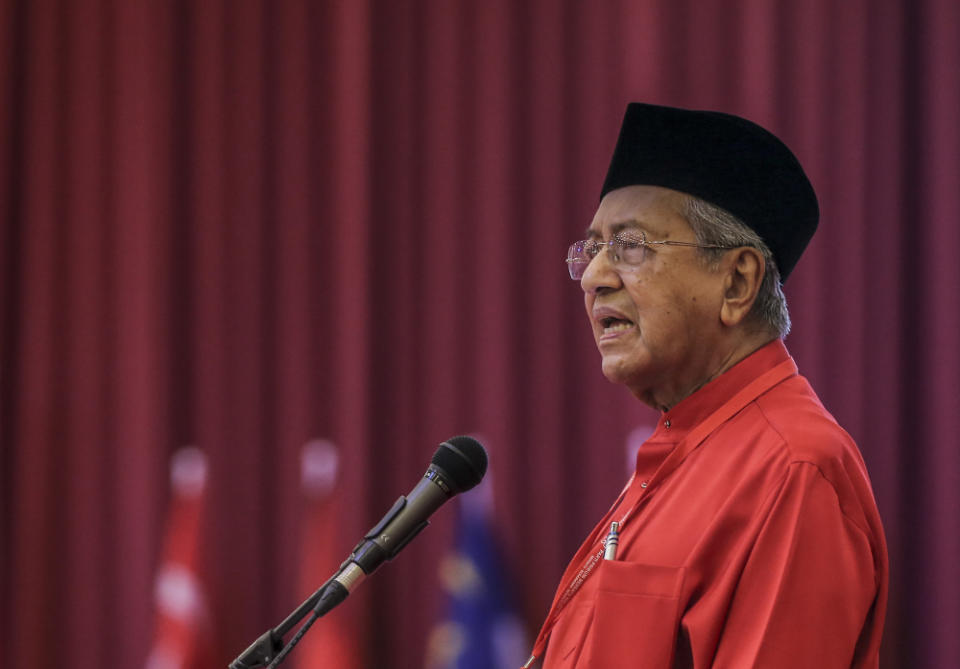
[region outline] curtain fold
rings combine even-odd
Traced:
[[[342,451],[342,554],[423,472],[437,443],[460,432],[477,435],[490,450],[496,522],[523,617],[533,631],[544,615],[565,562],[625,481],[625,451],[657,417],[601,376],[578,287],[565,276],[564,252],[589,223],[626,102],[636,100],[740,113],[774,130],[797,152],[821,198],[821,227],[786,288],[795,327],[786,343],[830,410],[862,446],[885,524],[892,562],[891,604],[884,645],[885,666],[948,666],[960,654],[958,560],[960,389],[960,231],[960,9],[951,0],[676,2],[487,1],[478,3],[354,1],[124,3],[111,0],[10,0],[0,5],[0,629],[0,654],[11,667],[142,666],[151,645],[153,585],[168,502],[168,457],[189,444],[206,452],[210,473],[203,566],[223,665],[310,594],[297,591],[298,542],[306,516],[298,507],[300,449],[312,439],[331,439]],[[440,613],[435,577],[439,556],[452,540],[452,514],[440,512],[429,530],[344,605],[356,607],[374,666],[421,667],[427,631]]]

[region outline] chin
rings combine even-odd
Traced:
[[[602,364],[602,371],[604,375],[610,382],[618,384],[630,385],[631,380],[637,379],[638,371],[635,365],[618,357],[616,358],[610,358],[604,357]]]

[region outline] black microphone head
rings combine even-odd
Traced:
[[[431,461],[431,466],[441,471],[445,476],[444,480],[451,488],[453,495],[470,489],[479,484],[486,472],[488,460],[484,447],[476,440],[467,436],[455,436],[440,444]]]

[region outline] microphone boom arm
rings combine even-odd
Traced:
[[[374,541],[407,505],[407,497],[401,495],[390,510],[363,538],[356,546],[348,559],[342,564],[336,573],[281,622],[278,626],[265,632],[229,665],[229,669],[252,669],[269,666],[284,650],[283,639],[310,611],[319,608],[321,603],[326,604],[322,611],[317,611],[319,618],[340,603],[365,576],[370,574],[386,560],[391,560],[417,535],[430,524],[426,519],[398,543],[387,550]],[[322,601],[333,583],[338,581],[346,572],[349,576],[344,586],[346,592],[340,597],[330,597]],[[351,562],[360,567],[363,573],[357,574],[355,569],[350,569]]]

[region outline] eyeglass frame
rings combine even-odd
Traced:
[[[717,250],[730,250],[738,247],[732,246],[708,245],[692,242],[673,240],[648,240],[644,230],[631,231],[629,236],[624,236],[623,231],[619,231],[606,241],[594,239],[586,239],[577,241],[570,245],[566,261],[571,280],[580,281],[588,266],[600,253],[605,248],[609,251],[611,264],[617,265],[621,263],[621,258],[615,247],[625,248],[629,244],[634,244],[630,248],[657,246],[675,246]],[[593,244],[598,249],[593,255],[589,255],[589,260],[584,263],[582,259],[573,257],[576,247],[580,246],[584,247],[588,244]],[[639,234],[640,239],[631,238],[634,234]],[[639,264],[627,265],[632,268]],[[582,267],[578,274],[577,270]]]

